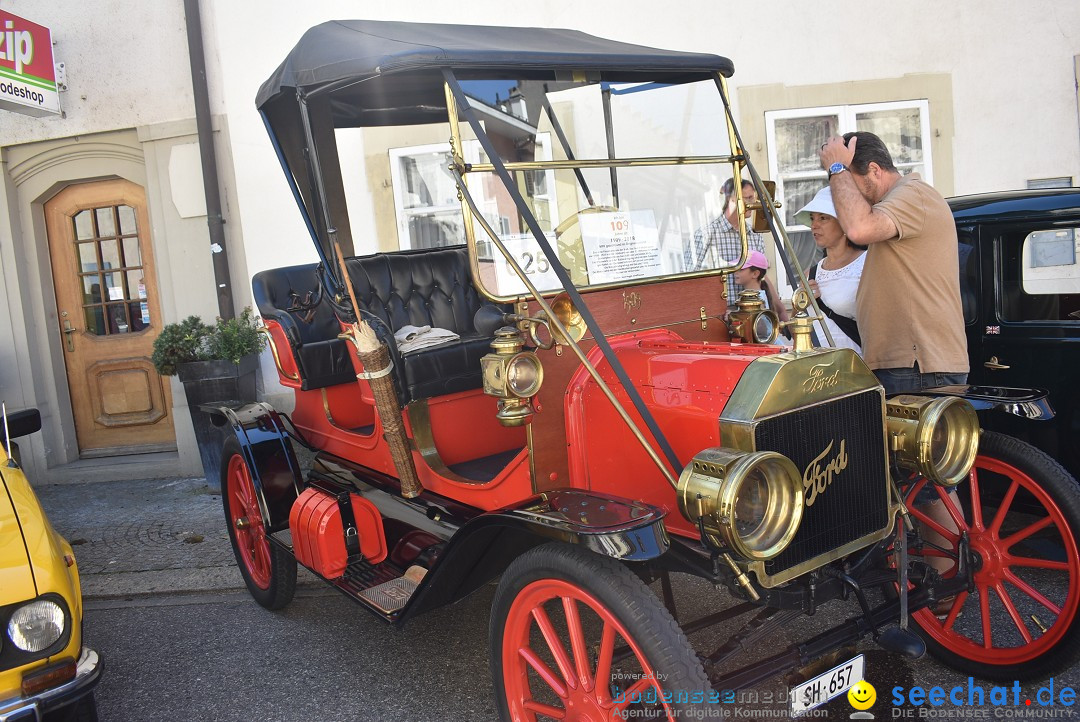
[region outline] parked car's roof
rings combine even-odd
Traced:
[[[308,30],[260,89],[255,103],[261,108],[283,93],[295,95],[295,88],[309,92],[352,82],[364,86],[373,81],[371,88],[350,87],[350,102],[365,101],[365,110],[379,112],[373,118],[400,110],[408,111],[442,98],[442,68],[478,71],[508,70],[517,79],[529,78],[529,72],[540,72],[551,78],[551,71],[594,71],[602,81],[650,80],[676,83],[690,75],[705,77],[717,71],[728,77],[733,73],[733,62],[718,55],[665,50],[604,39],[569,29],[481,26],[354,20],[325,22]],[[393,82],[376,82],[380,77],[412,70],[408,81],[396,77]],[[335,107],[335,115],[341,118],[341,110]]]
[[[1080,187],[1059,189],[1002,191],[990,193],[953,197],[948,199],[955,218],[959,221],[974,221],[992,218],[998,220],[1017,220],[1033,215],[1043,216],[1057,214],[1074,214],[1080,211]]]

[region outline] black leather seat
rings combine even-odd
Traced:
[[[453,247],[380,254],[346,259],[346,266],[363,315],[370,314],[377,333],[390,347],[395,363],[394,371],[403,403],[482,387],[480,358],[490,351],[491,337],[476,332],[473,319],[479,309],[487,303],[472,285],[466,247]],[[451,330],[461,336],[459,341],[402,355],[397,350],[392,333],[406,325],[427,326]]]
[[[267,270],[257,273],[252,280],[253,297],[262,318],[276,320],[284,330],[300,373],[302,390],[311,390],[355,380],[355,373],[349,354],[347,343],[337,337],[340,332],[340,325],[330,303],[321,291],[316,263]]]

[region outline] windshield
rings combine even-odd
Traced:
[[[461,85],[499,159],[507,166],[518,194],[579,290],[642,283],[681,274],[715,273],[737,262],[742,250],[738,232],[725,217],[724,183],[733,176],[722,99],[713,80],[681,85],[583,83],[566,81],[462,80]],[[400,249],[437,247],[469,242],[475,278],[487,296],[503,299],[527,295],[527,289],[490,238],[488,230],[496,234],[531,281],[542,293],[562,288],[521,212],[462,113],[459,154],[466,165],[465,181],[481,218],[474,218],[460,199],[452,165],[450,123],[338,131],[338,146],[349,156],[350,137],[360,133],[369,171],[366,184],[374,198],[377,238],[395,230]],[[373,179],[382,151],[389,162],[388,183]],[[584,161],[586,168],[571,168],[566,161]],[[629,163],[608,168],[609,157]],[[349,186],[348,162],[342,168]]]
[[[504,163],[509,164],[513,182],[575,285],[580,289],[639,283],[679,274],[711,272],[734,264],[741,252],[735,229],[721,218],[724,210],[723,182],[731,176],[731,165],[722,160],[729,154],[721,97],[712,81],[680,86],[593,84],[554,89],[534,80],[517,84],[463,83],[464,92],[490,115],[491,109],[509,116],[505,119],[486,119],[485,130]],[[533,284],[542,292],[561,289],[557,277],[478,142],[475,148],[463,147],[466,162],[474,165],[466,180],[487,226],[495,232]],[[474,219],[478,280],[490,297],[505,298],[526,294],[526,288],[480,223]],[[612,157],[633,164],[617,167],[529,167],[535,161],[604,161]],[[710,223],[729,233],[735,242],[717,245]]]

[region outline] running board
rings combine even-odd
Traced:
[[[403,576],[383,583],[360,592],[360,598],[386,615],[393,615],[402,610],[408,602],[417,587],[415,582]]]
[[[394,622],[405,609],[428,570],[415,564],[403,573],[398,566],[385,562],[373,565],[362,558],[350,563],[342,577],[328,582],[389,622]]]
[[[327,579],[314,570],[310,570],[318,577],[377,614],[389,622],[394,622],[405,608],[429,570],[419,565],[412,565],[403,574],[399,566],[386,562],[372,564],[361,558],[349,563],[342,577],[335,579]],[[285,529],[268,534],[268,539],[292,554],[293,550],[290,529]]]

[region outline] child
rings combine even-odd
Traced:
[[[764,302],[766,308],[773,310],[781,321],[788,321],[788,315],[786,307],[780,300],[775,289],[766,278],[766,272],[770,265],[766,257],[761,251],[751,250],[744,266],[733,274],[735,282],[740,285],[746,290],[754,290],[758,292]]]

